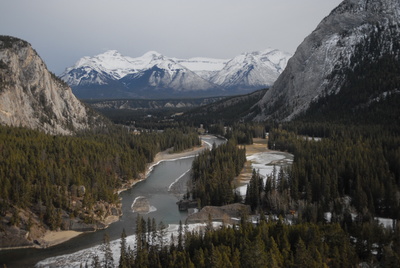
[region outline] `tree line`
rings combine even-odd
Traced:
[[[239,148],[235,140],[231,138],[228,142],[217,147],[214,144],[212,149],[204,151],[197,156],[193,162],[192,167],[192,172],[191,187],[189,187],[192,198],[199,201],[201,207],[209,205],[213,205],[216,206],[229,204],[238,201],[240,197],[234,191],[233,179],[239,175],[246,161],[245,148]]]
[[[76,136],[56,136],[48,135],[38,131],[21,128],[0,126],[0,218],[5,219],[8,212],[13,212],[10,224],[19,225],[18,208],[29,209],[39,216],[40,220],[45,223],[53,230],[61,226],[61,212],[64,211],[72,217],[78,216],[80,212],[78,207],[72,205],[72,200],[81,199],[83,207],[90,211],[95,203],[100,200],[114,204],[119,202],[116,190],[126,183],[137,178],[146,170],[146,165],[153,160],[157,152],[173,147],[175,152],[200,145],[200,141],[196,133],[188,128],[184,130],[168,129],[163,132],[142,133],[141,135],[133,135],[124,128],[114,127],[97,131],[81,133]]]
[[[346,234],[360,261],[372,263],[385,263],[389,257],[394,264],[393,268],[400,263],[400,245],[396,242],[399,238],[399,228],[398,224],[400,204],[399,193],[400,141],[398,131],[393,127],[382,127],[381,125],[355,126],[335,124],[331,122],[325,123],[292,123],[270,130],[268,146],[277,150],[288,151],[294,153],[294,161],[291,167],[274,168],[273,172],[265,181],[255,170],[248,186],[245,202],[250,205],[253,211],[258,214],[275,214],[290,218],[297,224],[305,223],[324,224],[338,224]],[[382,217],[393,219],[390,228],[385,228],[377,222],[376,217]],[[318,133],[325,136],[315,139],[303,134]],[[290,216],[291,211],[296,215]]]
[[[135,243],[131,245],[127,244],[125,232],[121,235],[119,267],[123,268],[132,267],[170,267],[179,268],[196,267],[203,268],[208,267],[229,268],[254,267],[355,267],[359,260],[357,255],[350,243],[346,233],[339,224],[331,224],[327,225],[308,223],[292,225],[285,224],[282,219],[275,221],[262,218],[255,224],[249,222],[247,216],[243,215],[240,225],[228,226],[223,225],[214,229],[210,222],[201,231],[189,231],[187,225],[180,223],[177,236],[172,235],[168,242],[166,242],[165,226],[161,223],[157,225],[153,220],[138,217],[137,222]],[[106,238],[103,246],[104,252],[104,259],[100,261],[97,255],[92,263],[92,267],[112,267],[113,261]],[[391,259],[387,257],[386,264],[390,267]]]

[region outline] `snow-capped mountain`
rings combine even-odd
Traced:
[[[228,62],[226,64],[223,69],[210,78],[212,82],[225,88],[234,89],[258,89],[271,86],[286,66],[288,60],[291,56],[290,54],[277,50],[268,49],[264,51],[259,52],[245,53],[234,58]]]
[[[96,84],[100,85],[107,84],[108,80],[118,80],[129,74],[134,74],[138,73],[142,70],[148,69],[160,62],[164,61],[164,57],[160,54],[151,50],[139,58],[134,58],[123,56],[116,50],[110,50],[106,52],[92,57],[84,57],[77,61],[75,65],[66,69],[61,78],[71,86],[75,86],[89,84]],[[97,76],[93,76],[94,72]]]
[[[195,57],[197,58],[183,59],[175,59],[173,60],[184,66],[206,80],[211,81],[212,77],[216,75],[218,72],[222,70],[229,61],[228,59],[217,59],[209,58]]]
[[[76,95],[81,98],[114,98],[137,97],[154,97],[158,98],[167,97],[227,95],[234,95],[240,90],[245,92],[251,90],[270,87],[284,68],[288,59],[292,55],[276,50],[268,50],[261,52],[246,53],[231,60],[225,59],[202,58],[180,59],[167,57],[154,51],[148,52],[142,56],[135,58],[124,56],[113,49],[104,53],[91,57],[83,57],[73,66],[65,70],[60,77],[72,87]]]
[[[272,87],[258,103],[258,108],[262,111],[255,120],[263,120],[271,118],[282,120],[290,120],[301,114],[308,109],[311,103],[317,101],[323,97],[336,95],[349,83],[350,74],[364,66],[369,68],[386,56],[398,62],[400,53],[400,0],[344,0],[330,15],[323,19],[314,31],[300,44],[294,56],[290,59],[286,68]],[[395,90],[395,88],[386,88],[385,92]],[[373,94],[369,98],[374,99]]]

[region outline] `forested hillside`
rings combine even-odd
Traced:
[[[286,175],[290,182],[290,195],[295,200],[306,200],[307,202],[320,205],[322,210],[334,211],[332,205],[347,196],[351,198],[351,204],[360,213],[368,213],[373,216],[383,216],[398,219],[399,203],[398,195],[400,183],[399,171],[400,163],[400,141],[399,136],[376,127],[337,127],[327,136],[318,141],[306,140],[300,137],[296,133],[284,130],[274,130],[270,135],[269,145],[281,150],[288,150],[294,153],[296,158],[291,169]],[[336,214],[342,214],[339,210]]]
[[[367,58],[353,69],[336,71],[347,74],[348,79],[342,89],[338,93],[325,96],[312,103],[306,113],[300,117],[302,121],[315,121],[327,120],[339,123],[350,124],[354,123],[359,124],[373,124],[396,125],[400,125],[400,75],[400,61],[394,55],[385,55],[375,62]],[[371,45],[370,56],[380,51],[373,51],[373,46]],[[362,57],[361,53],[353,57],[357,58]],[[340,75],[335,73],[333,75]]]
[[[225,99],[212,104],[207,105],[203,107],[199,107],[185,113],[179,120],[189,123],[194,123],[195,125],[202,124],[208,125],[221,123],[222,122],[226,124],[231,125],[240,121],[245,120],[242,118],[250,117],[254,117],[259,111],[257,106],[255,105],[265,93],[268,89],[262,89],[249,94],[236,96]]]
[[[227,226],[213,228],[210,221],[202,232],[188,232],[186,226],[180,226],[177,237],[172,238],[171,243],[166,246],[152,239],[162,237],[164,231],[149,221],[140,220],[136,232],[138,238],[135,251],[128,250],[126,244],[121,243],[121,252],[120,267],[359,267],[360,263],[366,267],[397,267],[400,263],[400,227],[397,223],[399,216],[399,185],[400,147],[399,132],[379,126],[370,126],[364,127],[334,124],[330,122],[308,123],[298,121],[281,125],[280,128],[270,128],[269,147],[294,153],[295,159],[291,168],[276,169],[267,179],[265,185],[262,177],[254,170],[244,202],[252,207],[253,217],[243,213],[239,225]],[[228,163],[234,163],[223,152],[238,156],[232,152],[232,141],[224,149],[211,151],[200,155],[193,164],[194,182],[193,195],[201,199],[201,204],[210,204],[219,205],[236,201],[228,177],[220,174],[235,174],[235,165],[228,167]],[[380,224],[378,216],[392,219],[392,224],[384,226]],[[317,138],[303,135],[317,133],[324,135]],[[218,168],[226,166],[225,173]],[[205,189],[196,194],[197,189]]]
[[[27,232],[35,225],[44,225],[53,230],[58,228],[69,229],[71,219],[76,218],[84,224],[96,224],[110,214],[119,216],[117,189],[139,178],[141,173],[145,171],[147,163],[152,161],[157,152],[173,147],[175,152],[201,144],[195,132],[170,129],[160,133],[147,133],[139,135],[133,135],[124,128],[115,127],[94,132],[88,132],[80,134],[76,137],[47,135],[41,132],[22,128],[13,128],[1,126],[0,131],[0,215],[3,231],[9,226],[16,226]],[[7,239],[2,239],[2,246],[7,246]],[[2,232],[3,238],[7,236],[7,232]]]

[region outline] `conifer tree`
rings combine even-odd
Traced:
[[[106,233],[105,232],[103,239],[102,252],[103,250],[104,256],[103,267],[106,268],[113,268],[114,266],[114,261],[113,256],[110,245],[110,239],[108,234]]]
[[[129,262],[128,251],[126,243],[126,235],[125,230],[124,228],[121,235],[120,252],[120,257],[119,264],[119,268],[125,268],[129,267]]]

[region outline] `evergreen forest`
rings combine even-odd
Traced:
[[[33,130],[0,126],[0,219],[23,229],[29,229],[32,225],[32,219],[27,221],[19,218],[20,209],[32,211],[32,218],[37,218],[51,229],[63,228],[62,223],[62,215],[69,217],[80,217],[87,223],[93,223],[94,219],[102,219],[104,211],[95,211],[94,206],[99,201],[118,206],[119,201],[117,190],[137,179],[145,172],[148,163],[152,162],[157,153],[172,147],[172,152],[178,152],[201,144],[197,134],[189,128],[183,129],[167,129],[162,132],[152,132],[135,135],[122,127],[113,127],[79,134],[75,136],[52,136]]]
[[[136,244],[127,246],[122,229],[120,267],[400,267],[400,159],[399,62],[395,56],[382,55],[376,63],[369,58],[347,70],[339,70],[334,75],[347,78],[343,88],[336,94],[327,94],[311,104],[309,110],[291,122],[275,122],[251,123],[245,122],[243,111],[257,112],[255,105],[258,94],[231,100],[238,105],[227,109],[223,103],[198,109],[179,118],[164,120],[143,120],[140,124],[154,130],[142,135],[134,135],[125,128],[119,127],[80,134],[75,137],[51,136],[35,131],[19,128],[0,127],[0,216],[16,226],[30,226],[18,217],[18,209],[29,209],[35,212],[43,223],[53,229],[60,228],[62,211],[73,217],[82,217],[82,209],[72,205],[71,200],[81,200],[83,208],[91,208],[99,199],[114,204],[118,203],[116,190],[140,175],[158,152],[173,147],[173,151],[180,151],[199,144],[199,140],[193,129],[201,124],[211,133],[227,137],[227,143],[199,154],[193,162],[192,177],[186,198],[197,200],[200,208],[206,206],[219,206],[240,202],[250,206],[251,215],[242,214],[239,224],[223,225],[214,229],[210,221],[204,230],[195,232],[180,224],[178,235],[165,244],[165,226],[139,217],[136,223]],[[294,155],[293,165],[286,167],[275,167],[271,175],[264,178],[254,169],[244,199],[235,191],[234,178],[240,173],[246,160],[246,145],[251,144],[256,137],[267,138],[269,149],[289,152]],[[92,267],[112,267],[108,242],[105,237],[105,258],[92,260]],[[86,212],[83,216],[87,222],[93,221],[94,215]],[[123,122],[132,122],[128,113]],[[362,50],[369,49],[372,56],[373,46]]]
[[[228,124],[222,119],[211,121],[206,125],[210,132],[225,135],[230,139],[227,145],[235,143],[240,156],[241,144],[251,144],[254,137],[264,137],[267,132],[269,149],[291,152],[294,156],[293,164],[288,167],[275,167],[273,173],[265,179],[254,169],[244,200],[238,197],[230,179],[236,172],[235,160],[221,152],[227,150],[235,156],[236,150],[225,148],[217,153],[216,148],[199,156],[193,164],[193,174],[192,197],[200,199],[200,205],[221,205],[236,202],[242,202],[250,206],[252,213],[251,217],[243,214],[240,224],[213,228],[208,224],[204,231],[190,232],[181,226],[177,239],[168,246],[150,242],[155,230],[136,233],[141,240],[136,246],[136,251],[122,250],[120,267],[367,267],[400,267],[400,261],[400,174],[400,150],[398,60],[390,55],[385,55],[376,62],[367,59],[350,70],[338,70],[349,79],[338,94],[328,94],[312,104],[307,112],[290,122],[266,122],[262,124]],[[208,119],[206,114],[198,113],[199,118]],[[229,174],[226,178],[221,174]]]
[[[276,168],[266,180],[254,169],[245,198],[242,200],[236,196],[228,176],[224,178],[221,173],[235,175],[235,161],[227,155],[241,156],[244,150],[232,139],[224,145],[199,155],[193,163],[194,183],[192,195],[200,200],[201,206],[243,202],[251,207],[252,215],[243,213],[239,224],[213,226],[210,220],[202,231],[191,231],[181,223],[176,237],[172,237],[167,245],[159,239],[166,236],[162,228],[150,220],[139,219],[136,228],[136,245],[127,245],[122,235],[120,267],[357,267],[361,264],[371,267],[398,267],[400,263],[400,227],[397,223],[399,218],[399,189],[400,143],[398,131],[380,126],[351,126],[332,123],[311,123],[297,121],[276,127],[272,124],[265,127],[269,130],[269,147],[294,153],[295,158],[293,166],[284,168]],[[392,224],[384,226],[379,222],[380,217],[390,219]],[[321,135],[312,137],[312,133]],[[209,182],[201,183],[207,178]]]
[[[233,138],[226,143],[217,147],[214,145],[212,150],[206,150],[198,155],[193,162],[192,167],[192,186],[190,194],[194,200],[198,200],[200,206],[202,207],[211,205],[218,206],[229,204],[239,201],[240,196],[234,192],[235,186],[234,188],[233,182],[234,178],[239,175],[246,161],[245,148],[239,148]]]

